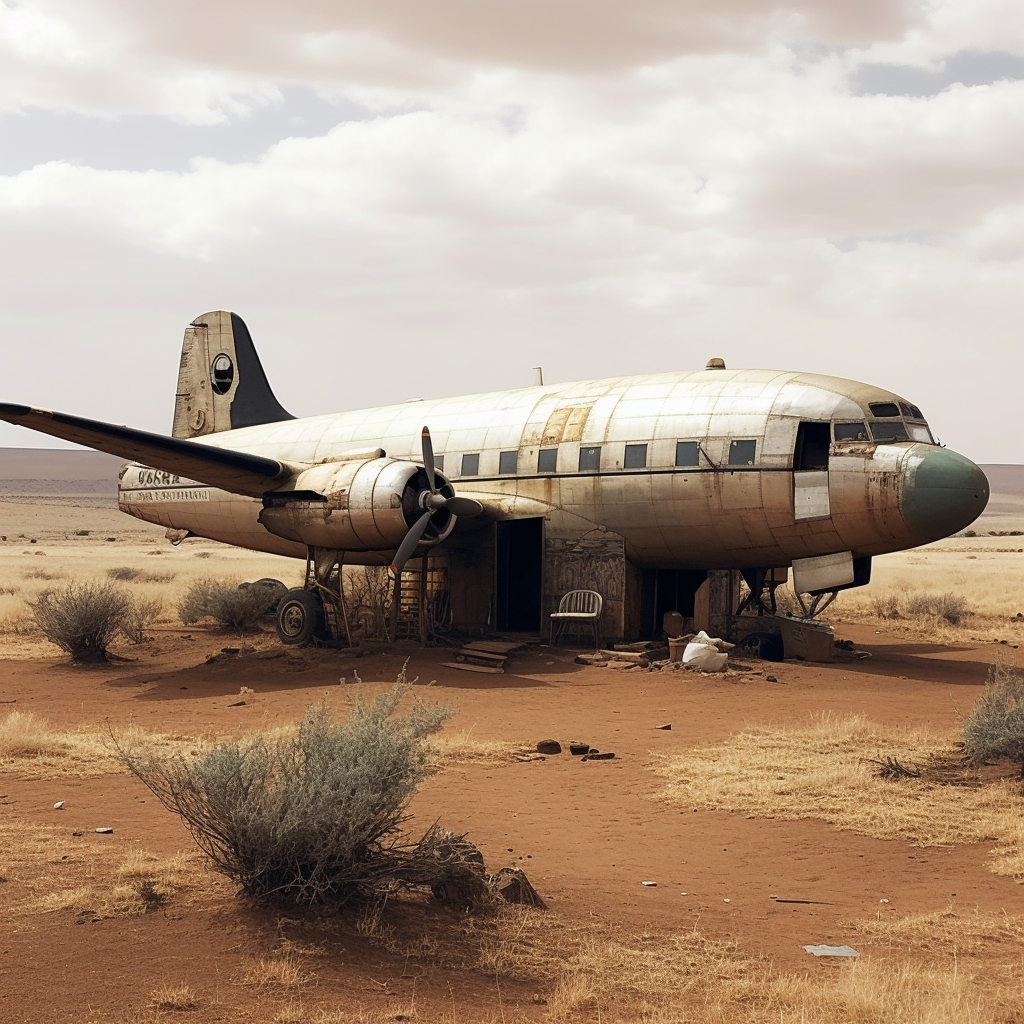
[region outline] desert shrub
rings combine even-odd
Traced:
[[[975,705],[964,724],[963,737],[965,753],[975,762],[1005,757],[1017,763],[1024,779],[1024,669],[997,664],[991,668],[984,692]]]
[[[47,639],[67,652],[75,662],[106,661],[108,647],[116,635],[123,630],[131,601],[124,592],[108,583],[72,583],[60,589],[49,589],[42,592],[32,607],[36,623]]]
[[[251,587],[240,588],[236,582],[204,578],[195,581],[178,604],[178,614],[184,624],[191,625],[204,618],[212,618],[224,626],[232,629],[243,630],[256,628],[263,617],[274,609],[268,606],[268,596],[263,588]]]
[[[160,598],[147,598],[138,596],[130,598],[123,625],[122,631],[126,639],[135,644],[142,643],[145,639],[145,632],[159,617],[163,610],[164,604]]]
[[[407,843],[400,834],[409,800],[428,770],[424,740],[439,729],[451,712],[417,702],[403,715],[394,713],[409,688],[399,685],[367,704],[356,703],[347,722],[333,723],[325,705],[309,707],[297,730],[279,730],[219,744],[196,756],[164,756],[151,751],[118,748],[124,763],[167,808],[182,816],[196,841],[216,867],[251,897],[283,897],[299,903],[348,903],[378,899],[397,884],[431,887],[453,874],[451,851],[460,849],[461,838],[433,827],[418,843]],[[454,857],[464,867],[465,857]]]
[[[941,620],[951,625],[959,625],[970,613],[970,608],[965,598],[952,592],[939,593],[923,592],[900,592],[892,591],[875,597],[872,602],[872,609],[876,617],[882,619],[898,619],[912,617],[926,617]]]
[[[933,617],[940,619],[952,625],[959,625],[970,613],[970,608],[966,600],[960,595],[951,592],[939,593],[921,593],[911,592],[904,596],[904,606],[908,614]]]
[[[142,574],[142,570],[131,566],[121,566],[112,568],[107,570],[107,574],[111,579],[124,582],[138,579]]]

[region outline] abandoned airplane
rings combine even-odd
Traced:
[[[339,635],[341,564],[403,566],[414,554],[420,635],[426,636],[426,618],[465,631],[539,631],[565,592],[585,587],[603,595],[602,635],[627,639],[656,634],[667,610],[691,617],[713,569],[749,585],[748,603],[764,611],[791,567],[796,593],[820,598],[868,582],[872,556],[928,543],[967,527],[988,501],[988,480],[973,462],[937,444],[918,406],[885,390],[844,379],[789,371],[731,370],[715,358],[704,369],[548,385],[296,419],[277,403],[243,320],[221,310],[199,317],[185,331],[171,437],[18,405],[0,403],[0,419],[132,460],[121,471],[118,502],[123,512],[166,527],[173,540],[191,535],[307,560],[306,586],[282,599],[277,630],[286,642],[303,642],[333,625]]]

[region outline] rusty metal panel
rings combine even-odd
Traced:
[[[834,588],[852,583],[854,579],[853,557],[850,551],[793,560],[793,585],[797,593],[807,593]]]

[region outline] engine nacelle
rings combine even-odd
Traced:
[[[412,526],[424,513],[423,498],[429,491],[425,470],[414,463],[384,458],[327,463],[301,472],[293,481],[293,490],[267,492],[259,521],[272,534],[310,546],[342,550],[388,550],[397,548]],[[445,539],[454,527],[455,516],[443,508],[434,513],[422,541],[424,547],[436,544]],[[454,491],[446,479],[437,474],[442,493],[449,497]]]

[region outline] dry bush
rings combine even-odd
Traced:
[[[133,581],[138,579],[144,575],[142,570],[129,566],[121,566],[108,569],[107,574],[110,578],[116,581],[123,582]]]
[[[158,620],[163,611],[164,603],[160,598],[148,598],[141,596],[133,596],[130,600],[122,627],[122,633],[129,642],[136,644],[142,643],[146,639],[145,634],[146,630]]]
[[[516,744],[499,741],[483,740],[473,736],[468,730],[455,733],[444,733],[430,738],[427,742],[426,747],[431,764],[440,765],[447,763],[494,762],[507,762],[519,751],[536,749],[532,743],[523,742]]]
[[[951,906],[939,911],[900,917],[879,913],[876,919],[852,923],[850,927],[874,942],[886,942],[891,950],[921,954],[933,958],[954,957],[958,955],[985,955],[1020,948],[1024,942],[1024,916],[1004,913],[984,913],[977,909],[961,913]]]
[[[900,750],[900,761],[924,763],[930,756],[948,752],[950,744],[926,734],[899,731],[887,733],[861,716],[837,718],[825,715],[805,727],[780,728],[764,727],[744,731],[717,745],[697,748],[664,758],[658,772],[669,782],[659,797],[685,806],[730,810],[783,820],[817,819],[876,838],[905,841],[921,847],[960,843],[995,842],[992,871],[1024,879],[1024,795],[1007,779],[978,788],[939,785],[924,778],[889,782],[876,777],[868,758],[878,758],[883,751]]]
[[[883,619],[896,619],[919,618],[931,619],[954,626],[959,625],[971,614],[970,606],[963,596],[952,592],[935,593],[911,591],[889,592],[876,596],[872,602],[872,609],[877,617]]]
[[[261,987],[299,988],[312,980],[312,976],[294,956],[287,954],[266,958],[259,958],[251,963],[245,973],[244,980],[245,984]]]
[[[166,1011],[188,1011],[196,1009],[199,1005],[198,998],[194,990],[185,984],[173,986],[164,983],[150,995],[150,1005],[155,1009]]]
[[[236,630],[253,630],[258,628],[262,619],[276,608],[277,600],[271,602],[265,589],[258,587],[240,587],[237,582],[219,580],[207,577],[196,580],[188,589],[178,605],[178,614],[183,624],[192,625],[204,618],[212,618],[225,627]]]
[[[356,703],[347,722],[334,724],[323,704],[308,709],[297,731],[280,730],[215,745],[199,756],[165,755],[142,746],[118,746],[125,765],[171,810],[182,816],[196,841],[216,867],[251,897],[282,897],[300,903],[372,902],[398,885],[426,888],[461,872],[462,863],[444,859],[461,839],[433,828],[416,844],[399,835],[410,797],[429,770],[424,740],[439,729],[451,712],[416,703],[403,715],[394,714],[408,687],[397,686],[367,705]]]
[[[18,588],[12,585],[0,585],[0,596],[13,596],[18,592]]]
[[[352,636],[361,639],[381,638],[386,635],[388,619],[393,592],[393,585],[385,568],[376,566],[344,567],[343,572],[345,609]]]
[[[1009,665],[996,665],[991,668],[984,691],[964,723],[963,736],[965,753],[978,764],[991,759],[1008,758],[1018,764],[1022,778],[1024,778],[1024,670]]]
[[[129,598],[118,588],[106,583],[72,583],[60,589],[48,589],[41,592],[32,607],[35,620],[46,639],[71,655],[73,662],[99,662],[107,660],[108,647],[116,636],[123,631],[130,603]]]

